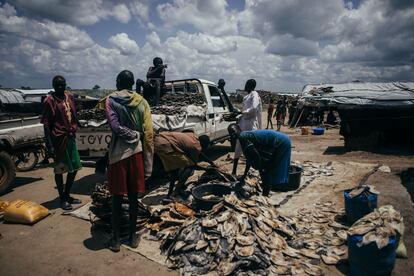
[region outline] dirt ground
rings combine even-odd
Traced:
[[[30,172],[18,173],[14,189],[0,198],[6,200],[27,199],[40,203],[51,210],[52,215],[32,226],[0,223],[0,275],[114,275],[177,275],[178,271],[172,271],[122,247],[120,254],[115,254],[105,248],[105,239],[91,234],[91,226],[88,222],[64,215],[59,209],[52,168],[41,168]],[[368,177],[367,183],[375,185],[380,192],[379,205],[391,204],[402,213],[405,223],[405,242],[409,255],[409,259],[397,259],[393,275],[414,275],[414,265],[412,254],[414,247],[413,233],[414,229],[414,156],[402,151],[382,150],[383,153],[355,152],[346,152],[337,129],[328,130],[324,136],[302,136],[286,128],[282,128],[291,136],[293,145],[292,160],[322,162],[333,162],[335,177],[330,179],[320,179],[294,197],[282,208],[293,211],[303,206],[303,198],[332,200],[342,204],[341,188],[358,184],[365,174],[378,164],[383,164],[391,167],[391,173],[377,172]],[[84,168],[79,173],[72,192],[85,203],[90,201],[89,192],[96,182],[103,181],[102,177],[93,174],[94,170],[90,168]],[[229,150],[228,144],[214,146],[209,152],[210,157],[230,170],[231,162],[225,160]],[[325,267],[326,273],[340,275],[346,273],[346,267]],[[240,174],[244,168],[239,166]]]

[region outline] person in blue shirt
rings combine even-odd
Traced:
[[[227,128],[232,139],[238,139],[240,143],[243,153],[246,158],[246,168],[240,182],[243,183],[251,166],[259,171],[262,181],[263,196],[268,196],[272,187],[277,187],[277,185],[288,183],[291,154],[291,142],[289,136],[280,132],[272,130],[263,130],[241,131],[240,127],[236,124],[232,124]]]

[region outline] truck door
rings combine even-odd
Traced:
[[[221,93],[217,87],[210,85],[208,86],[209,90],[214,114],[213,118],[214,122],[214,134],[213,139],[218,140],[227,136],[228,136],[228,133],[227,128],[229,124],[229,122],[225,121],[223,116],[227,114],[229,114],[229,110]]]

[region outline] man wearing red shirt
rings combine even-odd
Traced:
[[[75,134],[77,129],[76,110],[73,95],[65,93],[66,85],[66,80],[61,76],[55,76],[52,81],[53,87],[55,91],[45,99],[43,113],[41,122],[44,124],[44,129],[46,140],[46,144],[48,152],[53,157],[55,162],[54,166],[55,180],[59,195],[61,208],[65,210],[72,210],[71,204],[80,204],[81,201],[70,196],[70,191],[77,172],[81,167],[80,159],[75,140]],[[63,184],[63,173],[67,173],[66,185]]]

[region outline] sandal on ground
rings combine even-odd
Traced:
[[[74,198],[70,196],[68,199],[68,202],[71,204],[81,204],[82,202],[80,199]]]
[[[118,252],[120,251],[120,247],[121,245],[120,241],[116,241],[112,239],[111,239],[108,244],[108,248],[112,251],[114,252]]]
[[[66,211],[71,210],[73,209],[72,205],[68,202],[67,201],[63,201],[60,203],[60,207],[64,210]]]

